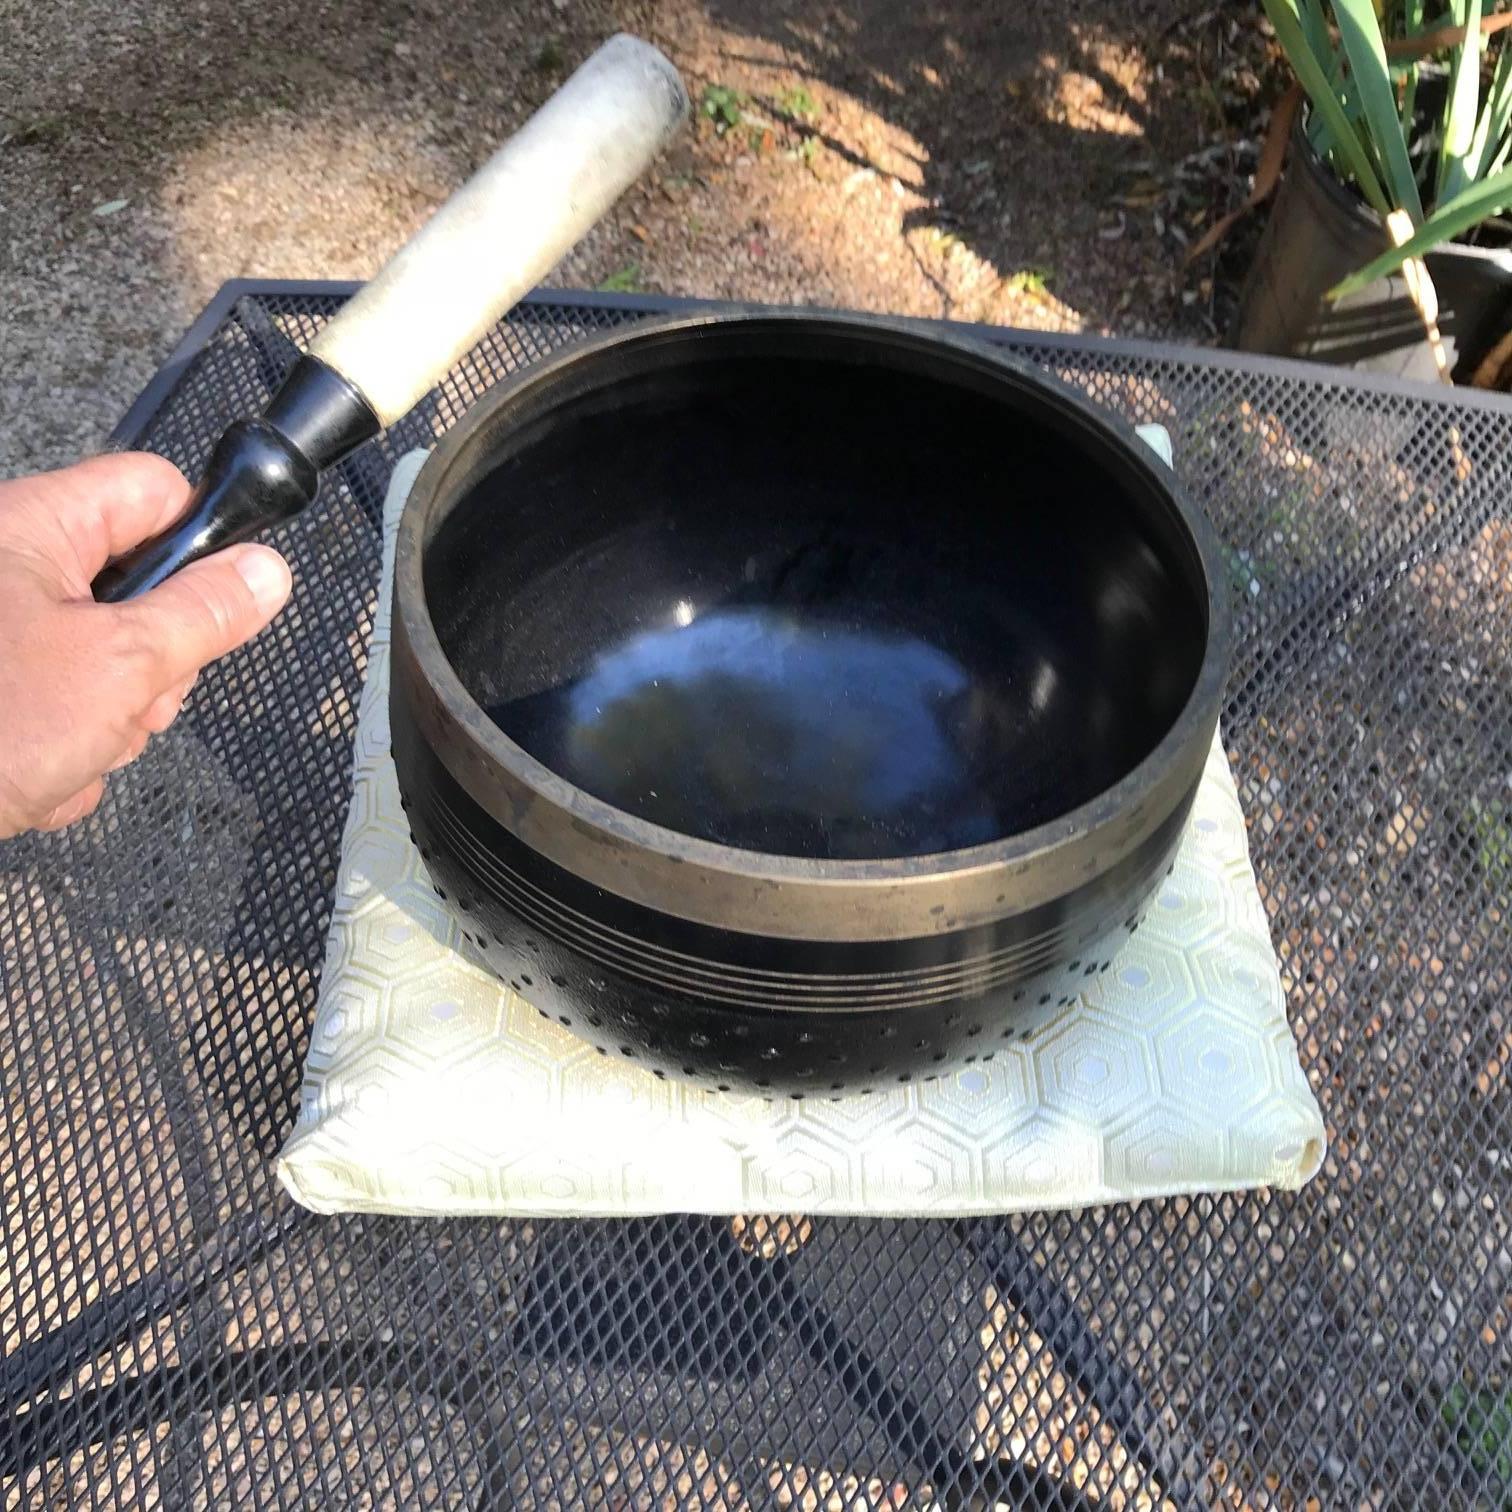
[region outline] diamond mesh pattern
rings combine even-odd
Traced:
[[[1,1332],[0,1482],[6,1505],[824,1508],[1503,1505],[1512,1495],[1509,961],[1512,860],[1512,520],[1508,516],[1512,408],[1209,355],[996,334],[1129,419],[1171,428],[1179,470],[1220,527],[1239,623],[1226,725],[1303,1059],[1329,1120],[1331,1155],[1301,1196],[1216,1197],[974,1223],[658,1219],[614,1223],[319,1221],[292,1208],[271,1182],[270,1158],[294,1112],[344,821],[355,714],[374,607],[381,497],[395,457],[443,432],[490,383],[553,346],[633,316],[622,309],[535,302],[490,336],[399,428],[326,480],[321,506],[279,533],[298,587],[274,631],[203,676],[184,715],[76,830],[0,850]],[[193,473],[227,421],[259,405],[340,296],[307,290],[241,298],[140,437]]]

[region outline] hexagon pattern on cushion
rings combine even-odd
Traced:
[[[458,926],[437,902],[408,832],[388,751],[388,598],[394,525],[425,454],[414,453],[396,468],[386,508],[388,547],[356,743],[355,786],[299,1115],[278,1162],[280,1180],[295,1199],[316,1211],[549,1215],[778,1212],[953,1215],[1070,1207],[1196,1191],[1302,1185],[1320,1168],[1326,1143],[1322,1118],[1298,1060],[1232,775],[1220,741],[1215,741],[1175,868],[1109,972],[1076,980],[1074,1000],[1024,1039],[1001,1044],[950,1077],[862,1097],[779,1103],[679,1086],[603,1056],[536,1012],[469,957]]]

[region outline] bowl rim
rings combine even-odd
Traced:
[[[1230,609],[1217,572],[1219,553],[1213,529],[1171,470],[1121,418],[1099,409],[1068,383],[969,335],[897,318],[830,312],[736,308],[650,319],[576,342],[502,381],[470,408],[433,449],[410,489],[395,537],[391,716],[412,719],[452,777],[481,808],[519,840],[573,874],[623,898],[687,920],[740,932],[809,940],[888,940],[959,931],[1066,899],[1147,842],[1194,794],[1214,738],[1230,649]],[[706,337],[712,328],[796,339],[819,335],[871,345],[879,353],[930,361],[993,384],[1095,454],[1127,487],[1170,511],[1183,530],[1201,573],[1207,633],[1201,664],[1181,708],[1155,747],[1119,780],[1057,818],[984,844],[953,851],[865,860],[800,857],[742,849],[669,829],[595,797],[545,766],[498,727],[466,689],[442,646],[429,613],[422,566],[431,520],[489,470],[490,441],[533,399],[543,410],[588,387],[616,352]]]

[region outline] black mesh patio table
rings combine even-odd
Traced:
[[[9,1506],[815,1508],[1512,1506],[1509,896],[1512,892],[1512,403],[1210,352],[992,329],[984,337],[1080,386],[1110,411],[1170,429],[1178,471],[1218,525],[1239,629],[1224,722],[1303,1065],[1327,1116],[1330,1155],[1302,1194],[1221,1195],[998,1220],[747,1222],[686,1217],[591,1222],[312,1217],[281,1195],[271,1163],[293,1117],[331,908],[379,563],[381,498],[396,458],[441,433],[488,386],[556,345],[672,306],[642,298],[541,293],[495,330],[405,422],[327,477],[319,505],[275,537],[295,566],[295,597],[272,631],[203,676],[181,720],[111,786],[99,814],[69,832],[0,847],[0,1036],[6,1118],[0,1136],[0,1328],[4,1341],[0,1484]],[[350,286],[233,284],[225,288],[116,433],[195,472],[226,422],[259,406]]]

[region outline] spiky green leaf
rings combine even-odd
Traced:
[[[1491,84],[1477,125],[1476,138],[1471,157],[1473,178],[1481,179],[1497,169],[1507,152],[1509,128],[1512,124],[1512,46],[1504,40],[1500,46]]]
[[[1415,129],[1416,94],[1419,76],[1419,66],[1416,59],[1406,67],[1400,115],[1401,126],[1405,138],[1411,142]],[[1403,8],[1403,34],[1408,38],[1415,36],[1421,28],[1423,13],[1423,0],[1405,0]]]
[[[1385,252],[1329,290],[1329,298],[1336,299],[1359,290],[1378,278],[1395,271],[1408,258],[1422,256],[1486,219],[1512,206],[1512,168],[1506,168],[1483,181],[1472,185],[1454,199],[1436,209],[1406,242]]]
[[[1352,174],[1365,199],[1384,217],[1392,209],[1364,145],[1329,82],[1327,60],[1317,55],[1307,37],[1296,0],[1264,0],[1264,9],[1314,108],[1325,127],[1342,166]]]
[[[1455,49],[1449,86],[1444,105],[1442,143],[1437,176],[1436,200],[1441,205],[1457,197],[1472,181],[1471,156],[1477,130],[1481,49],[1481,0],[1450,0],[1455,22],[1469,29],[1465,42]]]
[[[1416,225],[1422,223],[1424,213],[1388,69],[1384,42],[1371,0],[1333,0],[1340,35],[1350,66],[1352,86],[1359,99],[1368,139],[1374,144],[1386,185],[1396,206],[1407,211]],[[1478,7],[1480,0],[1467,0]]]

